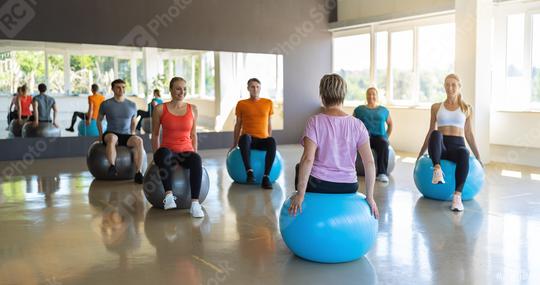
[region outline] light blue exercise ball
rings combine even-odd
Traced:
[[[226,163],[228,174],[236,183],[245,183],[247,178],[246,171],[239,148],[237,148],[228,153]],[[266,151],[251,149],[250,158],[251,166],[254,172],[254,176],[256,180],[256,183],[261,183],[264,172]],[[278,150],[276,154],[269,176],[271,183],[275,182],[280,176],[282,169],[282,158]]]
[[[289,215],[288,210],[290,203],[290,199],[286,200],[281,210],[279,222],[280,232],[287,247],[295,254],[303,259],[323,263],[336,263],[349,262],[361,258],[371,249],[375,242],[378,231],[378,221],[371,215],[371,211],[364,195],[358,193],[350,194],[332,194],[306,193],[302,206],[302,212],[294,216]]]
[[[77,127],[79,136],[88,136],[97,137],[99,134],[97,126],[97,123],[95,119],[91,119],[93,120],[90,120],[90,124],[87,126],[85,121],[83,119],[79,122]],[[102,120],[103,133],[106,131],[107,125],[106,121]]]
[[[441,167],[444,174],[445,184],[432,184],[433,168],[433,164],[428,155],[423,155],[416,163],[414,170],[414,181],[417,187],[424,197],[437,200],[448,201],[452,200],[455,189],[455,177],[456,163],[446,160],[441,160]],[[475,157],[471,155],[469,158],[469,170],[462,194],[462,200],[471,200],[479,193],[483,186],[485,178],[485,174],[481,165]]]

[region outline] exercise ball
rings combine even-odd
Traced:
[[[444,174],[445,184],[432,184],[433,168],[433,164],[429,156],[424,155],[416,162],[414,170],[414,181],[419,191],[427,198],[445,201],[451,201],[455,190],[455,174],[456,164],[447,160],[441,160],[441,167]],[[485,176],[482,166],[474,156],[469,156],[469,170],[462,194],[462,200],[471,200],[478,194],[484,184]]]
[[[387,174],[390,174],[393,170],[395,166],[396,157],[394,149],[390,145],[389,147],[389,152],[388,161]],[[356,164],[356,171],[358,176],[365,176],[365,173],[362,161],[360,155],[357,155],[356,161],[355,166]],[[377,170],[377,156],[374,150],[372,149],[371,149],[375,163],[375,167]]]
[[[54,126],[53,123],[49,122],[39,122],[38,126],[34,127],[32,122],[28,122],[24,124],[22,132],[22,137],[60,137],[61,133],[60,129]]]
[[[79,136],[90,136],[95,137],[99,136],[99,134],[97,126],[97,121],[93,118],[91,121],[90,119],[90,123],[87,127],[86,122],[87,121],[82,120],[79,122],[77,127]],[[102,130],[104,134],[107,128],[107,124],[106,120],[102,120]]]
[[[23,126],[27,121],[28,120],[23,119],[21,125],[16,118],[13,120],[12,120],[9,126],[9,137],[20,137],[22,136],[22,132]]]
[[[363,195],[359,193],[349,194],[332,194],[306,193],[302,206],[302,212],[294,216],[289,215],[288,211],[291,199],[287,199],[281,209],[279,224],[281,234],[286,245],[293,253],[302,258],[312,261],[324,263],[334,263],[349,262],[361,258],[371,249],[375,242],[378,230],[378,222],[371,214],[371,210]]]
[[[120,180],[133,179],[137,169],[135,167],[133,149],[126,146],[116,146],[117,157],[115,163],[118,174],[117,176],[111,176],[107,173],[110,166],[106,156],[106,147],[103,143],[96,141],[90,147],[87,156],[87,165],[90,172],[96,179],[105,180]],[[143,156],[142,160],[143,164],[142,171],[145,171],[147,164],[146,152],[143,151]]]
[[[148,134],[152,132],[152,119],[151,117],[147,117],[142,119],[141,126],[144,131],[144,132]]]
[[[164,206],[163,201],[165,198],[165,190],[161,181],[159,167],[153,163],[152,163],[145,174],[144,179],[143,188],[146,198],[154,207],[162,209]],[[185,169],[181,166],[177,166],[173,174],[173,194],[176,198],[177,209],[189,209],[191,206],[191,191],[189,178],[190,173],[189,169]],[[208,171],[203,167],[203,172],[199,197],[200,204],[203,202],[208,194],[210,185]]]
[[[227,170],[230,177],[237,183],[245,183],[247,178],[246,171],[239,148],[236,148],[228,153],[226,161]],[[250,160],[256,182],[259,184],[262,182],[262,178],[264,174],[266,151],[251,149]],[[276,151],[276,155],[269,175],[270,180],[273,184],[278,179],[281,173],[282,165],[282,159],[279,151]]]

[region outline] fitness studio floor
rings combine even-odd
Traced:
[[[461,215],[448,211],[449,203],[426,200],[419,195],[412,180],[414,158],[401,152],[389,185],[377,185],[376,196],[381,216],[377,243],[367,256],[356,262],[333,265],[316,264],[298,259],[286,248],[280,236],[276,217],[282,202],[292,191],[294,166],[301,154],[301,148],[295,145],[279,146],[284,159],[284,172],[273,191],[265,191],[257,187],[233,184],[225,171],[224,150],[201,151],[211,178],[211,189],[207,200],[203,203],[207,216],[204,220],[193,220],[186,211],[164,211],[151,209],[145,200],[140,186],[129,181],[115,182],[94,181],[86,167],[84,158],[41,160],[29,165],[22,176],[1,181],[0,192],[0,279],[2,284],[375,284],[540,284],[540,169],[494,165],[487,166],[487,184],[476,200],[465,203],[465,212]],[[13,164],[2,162],[1,169]]]

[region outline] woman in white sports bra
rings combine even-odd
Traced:
[[[472,109],[463,99],[460,91],[461,85],[459,77],[454,74],[448,74],[445,79],[444,85],[447,97],[446,100],[440,103],[436,103],[431,106],[431,114],[430,127],[419,154],[418,159],[422,156],[427,148],[434,167],[432,182],[434,184],[445,183],[442,170],[440,164],[441,159],[449,160],[456,163],[456,170],[455,175],[456,187],[451,208],[454,211],[463,211],[464,208],[462,202],[461,195],[467,176],[469,168],[469,152],[465,144],[465,138],[471,149],[478,161],[482,164],[475,140],[472,130],[471,121]]]

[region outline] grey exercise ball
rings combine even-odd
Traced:
[[[152,132],[152,122],[151,117],[147,117],[149,118],[143,118],[142,121],[141,126],[142,124],[142,130],[143,128],[144,132],[148,134]]]
[[[144,193],[147,199],[154,207],[163,209],[164,205],[163,201],[165,197],[165,190],[161,181],[158,167],[153,162],[145,174],[143,186]],[[181,166],[177,166],[173,175],[173,194],[176,198],[177,209],[189,209],[191,206],[191,191],[189,179],[189,170],[185,169]],[[199,200],[201,204],[204,201],[209,191],[210,184],[209,179],[209,175],[203,165],[203,170]]]
[[[22,132],[22,137],[26,138],[35,137],[60,137],[61,133],[60,129],[54,126],[53,123],[47,122],[39,122],[38,126],[34,127],[32,122],[28,122],[24,124]]]
[[[396,158],[394,149],[390,145],[389,148],[389,152],[388,161],[387,174],[390,174],[393,170],[395,166],[395,164]],[[362,161],[359,155],[357,155],[356,164],[356,171],[358,176],[365,176],[364,168],[362,162]],[[375,167],[377,167],[376,162],[377,164],[377,156],[374,150],[372,148],[372,152],[374,159],[375,163]]]
[[[117,176],[111,176],[107,173],[110,166],[106,156],[106,147],[103,143],[95,142],[90,147],[87,156],[87,165],[90,172],[96,179],[105,180],[122,180],[133,179],[136,172],[133,149],[125,146],[116,146],[117,157],[115,162],[118,174]],[[146,154],[143,150],[142,167],[142,172],[144,172],[147,166],[147,159]]]
[[[9,137],[13,138],[14,137],[21,137],[22,135],[22,133],[23,125],[28,121],[23,119],[21,124],[20,125],[17,119],[13,119],[15,120],[12,120],[9,126]]]

